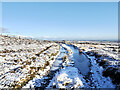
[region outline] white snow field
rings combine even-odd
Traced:
[[[67,41],[64,43],[55,41],[49,41],[43,40],[45,41],[25,37],[17,36],[0,35],[0,88],[32,88],[50,89],[54,88],[58,89],[59,88],[63,89],[86,88],[120,88],[120,68],[119,47],[117,42],[113,42],[89,41]]]
[[[36,40],[28,39],[6,36],[0,36],[1,41],[2,41],[0,45],[1,50],[0,51],[0,88],[6,88],[11,87],[16,88],[20,88],[24,86],[31,80],[35,77],[39,76],[40,77],[41,77],[47,73],[49,72],[50,68],[55,60],[55,59],[59,54],[59,45],[55,43],[46,41],[42,41]]]
[[[59,88],[80,88],[84,87],[83,82],[81,80],[82,77],[81,76],[78,72],[78,69],[74,67],[66,67],[62,69],[61,68],[60,72],[56,73],[55,77],[53,79],[50,84],[48,88],[52,87]]]

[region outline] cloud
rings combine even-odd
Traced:
[[[0,33],[9,33],[7,29],[5,28],[0,27]]]
[[[50,40],[53,39],[51,40],[56,39],[59,37],[55,36],[51,36],[45,35],[47,36],[45,36],[36,37],[43,40],[45,39],[46,40]]]

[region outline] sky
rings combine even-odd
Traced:
[[[7,29],[10,33],[8,34],[17,35],[30,36],[42,39],[58,39],[81,40],[114,40],[118,39],[118,3],[116,2],[3,2],[2,5],[2,26]]]

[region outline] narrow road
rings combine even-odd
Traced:
[[[67,51],[68,50],[65,50],[62,46],[60,49],[61,54],[60,52],[60,54],[56,59],[52,66],[50,71],[54,71],[58,70],[61,66],[63,61],[63,57],[66,55]]]
[[[89,66],[88,68],[89,64],[89,58],[88,60],[84,54],[79,54],[79,50],[74,48],[73,46],[68,46],[72,49],[73,53],[73,54],[69,56],[68,54],[68,58],[74,60],[75,65],[74,65],[77,69],[78,67],[78,69],[83,75],[87,75],[87,74],[89,71]],[[48,78],[46,79],[45,80],[45,82],[47,83],[42,83],[44,80],[44,79],[43,80],[39,80],[39,83],[43,84],[40,86],[43,87],[47,87],[51,81],[54,76],[57,70],[58,71],[59,71],[61,66],[62,66],[63,60],[62,58],[66,55],[67,55],[68,51],[63,47],[61,45],[60,51],[61,53],[60,54],[56,59],[52,66],[48,75],[43,77],[43,78]]]

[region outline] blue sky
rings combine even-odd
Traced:
[[[38,37],[42,39],[66,39],[85,40],[102,40],[117,39],[118,37],[118,9],[117,2],[103,2],[99,3],[95,2],[49,2],[5,2],[3,3],[2,4],[2,19],[3,27],[8,29],[10,33],[9,34],[30,36],[37,37]]]

